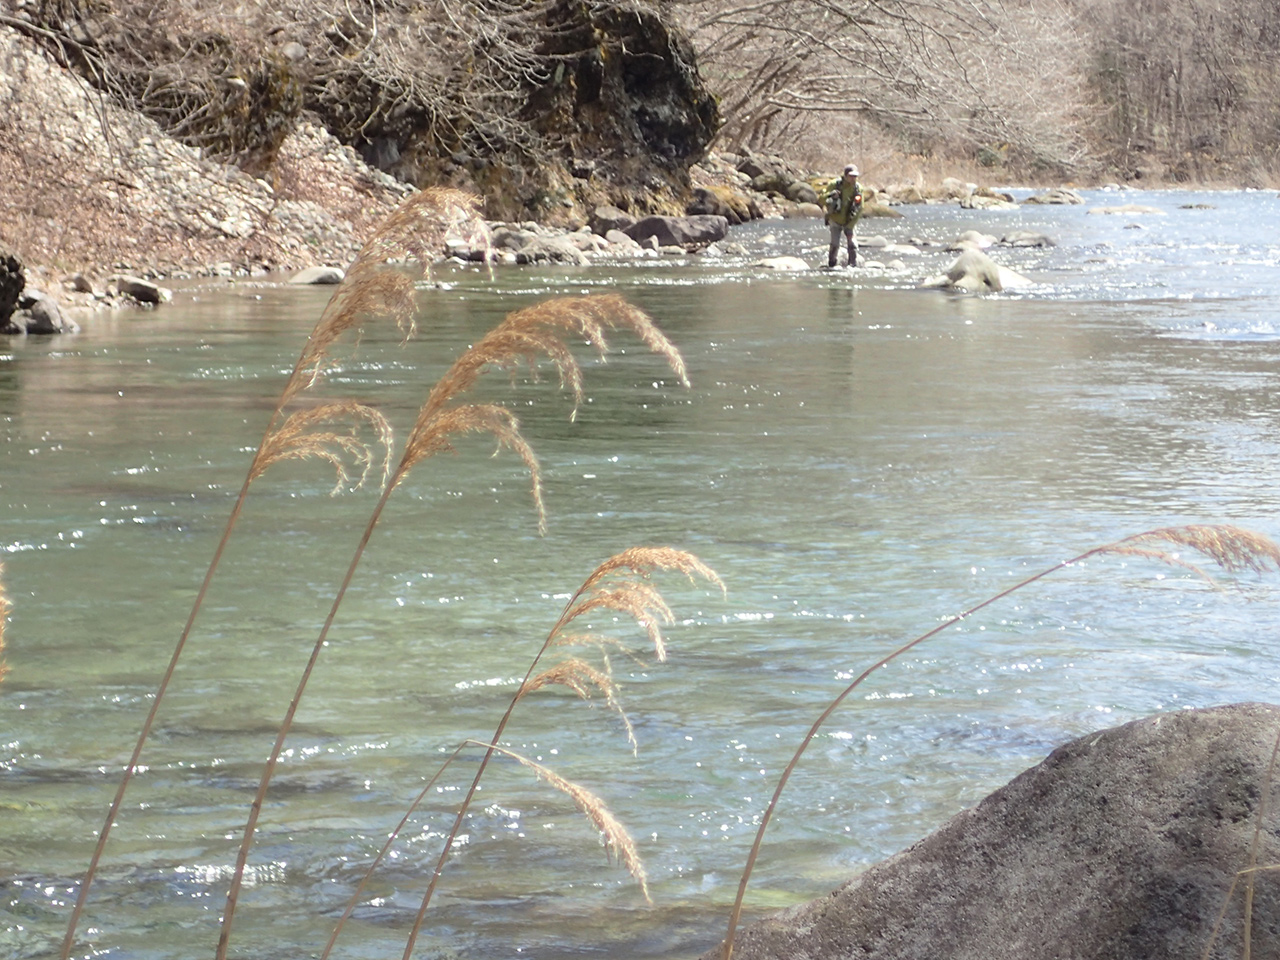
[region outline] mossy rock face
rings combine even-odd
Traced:
[[[527,40],[542,70],[526,70],[523,88],[503,92],[508,112],[499,116],[497,95],[479,104],[460,95],[466,77],[418,85],[376,85],[367,71],[331,56],[321,71],[325,84],[308,86],[307,107],[320,115],[330,130],[382,169],[416,185],[446,184],[482,193],[486,217],[509,220],[530,219],[565,225],[584,223],[588,211],[605,202],[642,214],[681,214],[690,190],[688,167],[703,157],[720,123],[717,103],[698,76],[694,51],[687,37],[652,8],[608,3],[584,4],[566,1],[550,7],[543,21]],[[472,51],[459,50],[460,61],[468,58]]]
[[[25,284],[24,266],[14,253],[0,243],[0,333],[10,332],[11,319]]]

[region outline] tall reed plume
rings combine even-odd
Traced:
[[[731,960],[735,934],[752,871],[759,855],[765,833],[788,781],[804,752],[819,730],[850,694],[877,670],[921,644],[996,602],[1053,573],[1103,554],[1141,557],[1191,570],[1199,575],[1209,577],[1203,569],[1182,557],[1182,550],[1189,549],[1204,555],[1229,573],[1262,572],[1280,568],[1280,546],[1265,536],[1230,525],[1188,525],[1153,529],[1094,548],[1039,572],[980,602],[894,650],[865,669],[834,699],[812,724],[780,776],[774,792],[765,810],[747,859],[730,916],[721,960]]]
[[[545,782],[569,796],[603,835],[607,852],[634,876],[648,900],[647,884],[643,868],[631,838],[594,793],[499,745],[517,704],[533,692],[562,685],[585,700],[600,696],[621,719],[630,744],[635,748],[634,731],[618,699],[618,689],[608,665],[608,651],[613,648],[633,656],[620,640],[597,633],[571,633],[569,627],[594,612],[623,614],[644,629],[658,659],[664,661],[667,653],[660,626],[674,622],[672,612],[650,578],[656,573],[672,571],[684,574],[693,582],[699,577],[724,590],[724,584],[711,568],[688,552],[668,547],[634,547],[608,558],[592,572],[567,603],[531,662],[487,744],[481,743],[486,749],[446,838],[405,947],[405,958],[411,955],[440,875],[494,752],[514,758],[531,769]],[[327,960],[344,925],[359,902],[363,890],[420,804],[457,754],[456,750],[420,791],[367,870],[351,896],[319,959]],[[602,654],[603,670],[575,655],[539,670],[550,650],[585,646],[593,647]]]
[[[5,642],[4,635],[8,615],[12,608],[12,603],[8,598],[4,588],[3,578],[4,566],[0,563],[0,682],[9,671],[4,659]]]
[[[378,410],[352,401],[315,407],[286,417],[285,409],[301,392],[313,386],[330,363],[332,347],[349,334],[357,340],[365,322],[390,319],[405,337],[413,333],[415,279],[404,268],[414,264],[425,271],[448,234],[464,234],[473,240],[487,238],[487,228],[478,213],[479,197],[440,187],[413,194],[391,213],[360,252],[322,313],[285,384],[236,499],[158,688],[108,811],[69,918],[61,950],[61,960],[69,960],[75,941],[76,929],[112,829],[163,700],[226,547],[239,518],[252,483],[273,464],[290,459],[320,459],[336,469],[338,490],[350,479],[343,457],[352,457],[363,482],[380,446],[385,452],[384,461],[390,460],[390,427]],[[332,430],[331,423],[345,417],[353,426],[348,434]],[[362,425],[373,430],[373,441],[361,441],[358,429]],[[389,471],[383,468],[384,483]]]
[[[544,358],[556,368],[562,386],[574,396],[575,412],[582,397],[582,370],[569,345],[570,338],[585,340],[602,358],[607,348],[606,333],[625,329],[664,359],[683,384],[688,384],[683,358],[647,314],[615,295],[558,298],[508,314],[493,330],[459,356],[428,394],[405,443],[404,451],[375,505],[307,661],[266,762],[249,813],[226,900],[216,957],[225,960],[234,918],[261,809],[305,689],[366,548],[392,493],[418,463],[435,454],[451,450],[456,437],[470,433],[489,433],[501,446],[515,451],[529,470],[540,530],[545,528],[545,510],[541,495],[540,470],[535,455],[520,433],[518,421],[507,409],[496,404],[460,401],[486,369],[494,367],[513,373],[524,365],[532,368]]]

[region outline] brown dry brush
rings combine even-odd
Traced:
[[[163,700],[226,547],[241,514],[252,483],[273,464],[290,459],[320,459],[334,468],[337,479],[335,492],[351,480],[344,457],[352,460],[359,473],[357,486],[367,478],[379,448],[384,451],[384,465],[390,463],[391,431],[384,417],[372,407],[352,401],[318,405],[285,416],[285,409],[305,390],[314,386],[329,364],[332,348],[348,334],[357,340],[364,323],[390,319],[406,338],[412,332],[415,307],[413,276],[399,265],[417,262],[424,271],[436,253],[418,242],[418,236],[430,237],[438,244],[450,230],[479,235],[486,229],[478,211],[479,198],[454,190],[433,190],[411,195],[386,220],[386,228],[365,245],[325,308],[289,376],[234,503],[224,529],[143,724],[102,827],[71,912],[61,951],[62,960],[68,960],[75,943],[76,929],[109,836]],[[333,429],[331,424],[345,419],[352,427],[347,433]],[[371,440],[361,439],[361,427],[374,434]],[[382,469],[384,486],[390,470]]]
[[[518,421],[507,409],[496,404],[463,402],[458,399],[473,387],[484,370],[495,367],[513,373],[524,365],[532,369],[542,359],[549,360],[558,372],[561,385],[573,395],[576,409],[582,397],[582,370],[569,345],[571,338],[587,341],[602,358],[607,348],[606,331],[625,329],[665,360],[684,386],[688,384],[684,363],[678,352],[647,314],[615,295],[558,298],[508,314],[492,331],[463,353],[432,388],[419,411],[402,454],[370,516],[300,678],[264,768],[248,816],[226,900],[216,957],[225,960],[234,916],[262,806],[304,692],[356,570],[392,493],[418,463],[432,455],[451,450],[454,438],[467,433],[486,433],[519,456],[530,472],[540,531],[545,527],[545,511],[541,497],[540,470],[532,449],[520,433]],[[380,261],[385,259],[385,251],[379,248],[372,254]],[[357,276],[365,269],[357,257]]]
[[[1263,572],[1280,569],[1280,545],[1260,534],[1231,525],[1188,525],[1149,530],[1091,549],[1039,572],[980,602],[894,650],[864,670],[834,699],[812,724],[780,776],[774,792],[764,812],[753,844],[749,852],[729,919],[728,930],[722,948],[722,960],[731,960],[735,935],[751,874],[760,852],[765,833],[787,783],[808,746],[823,725],[851,693],[876,671],[919,645],[994,603],[1053,573],[1099,555],[1135,556],[1177,566],[1208,578],[1208,574],[1200,567],[1184,559],[1181,552],[1187,548],[1204,555],[1228,573]],[[1251,889],[1254,870],[1248,870],[1248,881]]]
[[[488,742],[468,741],[487,748],[466,794],[457,811],[406,944],[405,957],[410,957],[433,893],[488,764],[495,752],[510,756],[539,773],[539,777],[572,798],[604,836],[606,849],[636,878],[648,900],[644,870],[629,836],[598,798],[589,791],[509,751],[499,744],[518,703],[531,693],[557,685],[565,686],[586,701],[598,695],[620,716],[633,749],[636,743],[630,722],[618,699],[618,688],[607,667],[607,650],[614,647],[631,654],[621,641],[596,634],[566,634],[567,628],[593,610],[624,614],[644,629],[659,660],[665,660],[665,647],[657,622],[671,624],[675,617],[650,580],[655,572],[681,572],[694,584],[699,577],[724,590],[724,584],[711,568],[688,552],[668,547],[633,547],[611,557],[598,566],[571,597],[534,657]],[[359,903],[364,888],[430,790],[463,748],[461,744],[445,761],[416,796],[353,892],[319,959],[328,958],[346,921]],[[570,657],[544,669],[538,669],[549,650],[570,646],[593,645],[606,661],[604,671],[578,657]]]

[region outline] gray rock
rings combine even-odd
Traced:
[[[693,196],[685,211],[687,215],[711,215],[724,216],[731,225],[743,222],[743,219],[726,200],[711,190],[703,187],[698,187],[693,189]]]
[[[531,229],[506,226],[501,226],[494,229],[492,235],[492,244],[495,249],[517,252],[536,237],[536,233]]]
[[[75,292],[90,294],[95,294],[96,292],[90,279],[80,272],[77,272],[63,279],[64,285],[69,289]]]
[[[609,244],[605,238],[593,233],[588,227],[580,230],[565,234],[563,239],[584,253],[589,254],[605,252],[608,248]]]
[[[809,183],[801,180],[793,180],[787,186],[783,194],[789,199],[797,203],[808,204],[817,204],[819,199],[817,193]]]
[[[778,256],[760,259],[752,262],[751,266],[780,271],[806,271],[810,269],[809,263],[801,258],[790,256]]]
[[[615,229],[624,231],[636,222],[635,218],[615,206],[605,204],[596,207],[589,218],[589,225],[596,234],[606,236],[609,231]]]
[[[18,308],[10,319],[10,324],[5,332],[35,335],[46,335],[66,333],[77,333],[81,330],[76,323],[64,317],[57,302],[41,290],[27,286],[22,292],[18,301]]]
[[[1053,188],[1044,193],[1031,196],[1022,201],[1026,204],[1081,204],[1085,202],[1083,197],[1075,191],[1067,188]]]
[[[815,219],[824,216],[824,211],[818,204],[812,203],[795,203],[782,211],[784,218],[789,219]]]
[[[974,193],[960,199],[959,204],[961,208],[978,210],[985,209],[1016,209],[1016,202],[999,197]]]
[[[997,238],[972,229],[963,232],[945,248],[949,251],[965,249],[966,245],[981,249],[987,248],[997,243]]]
[[[785,173],[769,171],[753,176],[749,185],[752,190],[763,193],[774,193],[785,196],[788,188],[793,181]]]
[[[1029,285],[1031,281],[1012,270],[999,265],[975,246],[968,246],[943,273],[927,279],[920,286],[949,289],[971,293],[999,292],[1003,290]]]
[[[743,929],[736,939],[733,960],[1143,960],[1240,960],[1244,951],[1244,881],[1238,872],[1250,867],[1252,844],[1260,867],[1280,863],[1280,809],[1268,770],[1280,725],[1280,706],[1253,703],[1162,714],[1074,740],[929,836],[825,896]],[[1280,885],[1271,873],[1261,873],[1252,900],[1253,956],[1275,958],[1280,927]],[[704,954],[703,960],[719,960],[719,947]]]
[[[589,259],[572,240],[564,236],[541,237],[536,236],[530,238],[516,253],[516,262],[520,264],[529,264],[549,262],[579,265],[589,264]]]
[[[289,283],[299,285],[333,285],[340,284],[343,280],[345,275],[342,269],[329,266],[316,266],[301,270],[289,279]]]
[[[639,244],[629,236],[620,230],[612,229],[606,233],[604,238],[612,247],[617,248],[622,252],[639,249]]]
[[[1030,231],[1014,231],[1000,238],[999,244],[1016,247],[1051,247],[1056,246],[1056,241],[1046,235]]]
[[[713,215],[698,215],[681,217],[649,216],[622,231],[641,243],[651,237],[655,238],[659,246],[677,246],[704,245],[724,238],[729,230],[726,217]]]
[[[158,304],[168,302],[172,299],[172,291],[147,280],[136,277],[124,275],[118,275],[112,279],[116,288],[121,294],[129,297],[141,303],[152,304]]]

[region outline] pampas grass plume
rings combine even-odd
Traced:
[[[509,749],[478,741],[470,741],[475,745],[484,747],[514,760],[532,771],[542,781],[569,797],[600,833],[606,852],[611,862],[615,860],[629,872],[639,885],[647,902],[652,902],[647,885],[647,876],[633,839],[625,828],[613,815],[600,797],[586,788],[559,775],[549,768]]]
[[[3,659],[5,647],[4,635],[7,617],[12,608],[12,603],[8,598],[4,588],[3,580],[4,566],[0,563],[0,681],[9,670]]]
[[[380,412],[366,405],[353,401],[343,401],[298,411],[290,415],[280,427],[267,436],[254,458],[249,474],[251,481],[257,479],[271,466],[284,460],[318,459],[329,464],[335,470],[336,482],[331,494],[335,495],[352,482],[346,462],[349,458],[360,471],[354,485],[357,489],[365,483],[374,465],[374,446],[359,439],[358,430],[361,423],[375,431],[377,447],[382,451],[381,463],[382,483],[386,483],[389,476],[392,433],[390,425]],[[351,430],[345,433],[321,428],[340,421],[350,422]]]

